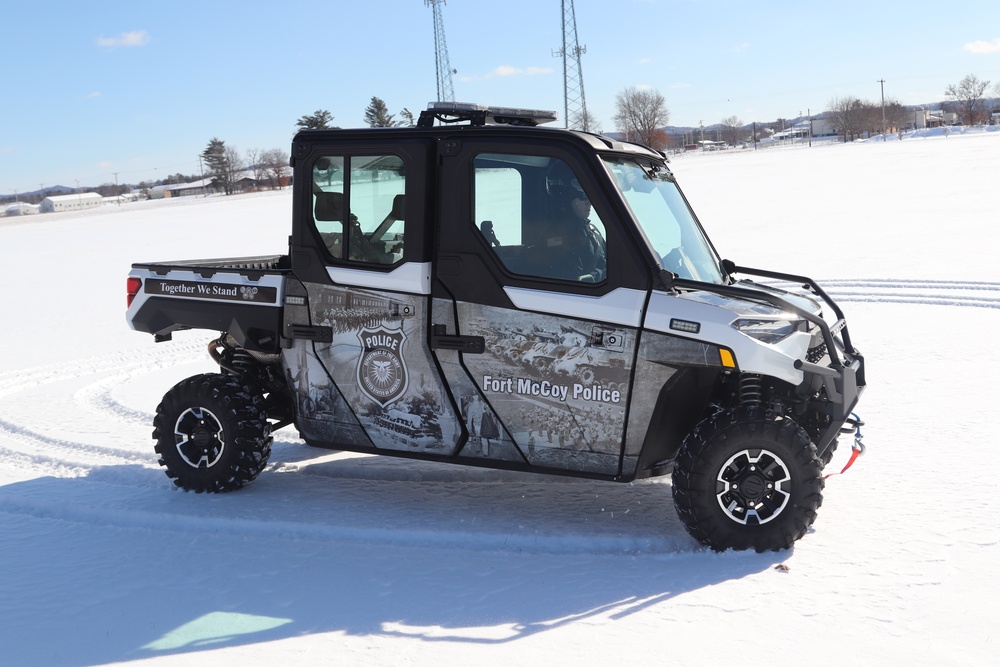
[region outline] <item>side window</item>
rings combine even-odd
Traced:
[[[392,264],[402,260],[404,251],[405,170],[402,158],[395,155],[336,155],[319,157],[314,163],[312,188],[314,224],[330,255],[335,258],[367,263]]]
[[[602,282],[606,277],[606,228],[591,206],[590,200],[571,166],[561,159],[548,157],[483,153],[474,159],[474,204],[473,221],[497,258],[513,274],[586,282]]]

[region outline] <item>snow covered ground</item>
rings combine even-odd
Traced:
[[[668,478],[627,485],[513,474],[326,452],[305,447],[288,428],[277,434],[271,466],[254,484],[235,494],[208,496],[178,492],[157,466],[150,437],[152,412],[164,391],[181,378],[214,368],[204,351],[209,334],[190,331],[161,346],[124,325],[125,278],[131,262],[281,252],[287,243],[290,193],[141,203],[93,211],[0,220],[2,306],[0,396],[0,661],[4,665],[200,664],[493,665],[723,664],[995,665],[1000,617],[1000,523],[990,509],[998,476],[996,399],[1000,362],[991,342],[1000,328],[999,133],[983,133],[678,157],[673,168],[721,253],[740,264],[814,275],[843,303],[854,339],[867,356],[869,387],[859,406],[869,452],[845,475],[830,478],[816,525],[791,551],[763,554],[709,552],[691,540],[673,514]],[[842,466],[849,452],[840,451],[831,468]]]

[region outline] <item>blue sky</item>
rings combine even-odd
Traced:
[[[373,95],[382,98],[393,113],[405,107],[416,113],[435,97],[433,14],[422,0],[237,2],[175,0],[169,3],[58,0],[48,3],[7,3],[0,53],[5,64],[0,109],[0,195],[36,190],[42,185],[96,185],[115,181],[135,183],[176,173],[197,174],[199,154],[213,136],[240,150],[288,148],[298,117],[325,108],[343,128],[362,126],[364,110]],[[886,96],[908,105],[942,100],[945,87],[968,74],[1000,82],[1000,1],[972,0],[928,11],[917,2],[756,2],[737,0],[575,0],[588,108],[605,131],[613,131],[614,96],[628,86],[651,87],[665,95],[672,125],[709,125],[734,114],[747,123],[822,111],[833,97],[849,94],[876,101],[884,78]],[[562,61],[552,54],[562,44],[559,0],[450,0],[442,10],[457,100],[557,110],[563,116]]]

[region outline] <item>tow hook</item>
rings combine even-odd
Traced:
[[[854,463],[859,457],[865,453],[866,447],[862,441],[863,437],[860,427],[864,426],[864,421],[859,417],[857,413],[851,413],[851,416],[846,419],[844,426],[841,427],[840,432],[844,434],[854,433],[854,441],[852,445],[852,453],[847,463],[839,473],[831,473],[825,476],[824,479],[828,478],[834,475],[845,473]]]

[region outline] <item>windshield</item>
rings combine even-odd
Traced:
[[[664,268],[681,278],[720,284],[724,282],[720,261],[693,215],[668,170],[624,156],[605,156],[604,161],[646,238]]]

